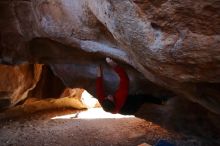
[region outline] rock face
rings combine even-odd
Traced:
[[[136,114],[135,117],[140,117],[147,120],[157,124],[160,125],[168,130],[170,130],[175,131],[179,133],[183,133],[186,135],[191,134],[195,136],[197,136],[201,138],[201,140],[199,140],[201,144],[196,144],[194,145],[219,145],[220,126],[219,124],[220,120],[219,115],[210,112],[198,104],[197,103],[193,103],[186,99],[176,97],[178,98],[173,98],[168,101],[166,105],[163,106],[151,104],[146,104],[142,106]],[[202,142],[205,138],[208,143],[209,144],[206,144]],[[216,144],[211,144],[214,143]]]
[[[219,81],[220,69],[219,65],[220,61],[220,4],[219,0],[188,0],[184,1],[178,0],[93,0],[36,0],[24,1],[21,0],[17,1],[0,1],[0,47],[1,63],[14,64],[26,61],[31,63],[38,62],[49,64],[56,75],[68,86],[78,86],[78,82],[74,84],[76,69],[87,71],[89,74],[81,74],[82,78],[94,79],[95,67],[98,64],[104,64],[104,57],[109,56],[119,62],[127,63],[127,71],[132,66],[136,74],[132,75],[134,81],[139,80],[139,75],[137,71],[141,72],[147,80],[161,87],[200,104],[204,107],[215,113],[220,113],[220,100],[219,96],[220,88]],[[89,81],[85,88],[92,91]],[[115,79],[108,83],[108,87],[111,84],[116,84]],[[70,80],[66,80],[68,74],[73,76]],[[86,58],[79,63],[82,58]],[[143,89],[145,85],[140,85]],[[106,70],[110,67],[106,66]]]
[[[89,108],[90,104],[86,104],[85,101],[88,100],[90,101],[93,100],[92,97],[89,97],[85,95],[84,89],[80,88],[66,88],[66,87],[62,81],[56,76],[54,74],[48,65],[43,65],[42,70],[41,76],[34,89],[29,92],[28,96],[30,99],[26,100],[24,104],[27,103],[36,104],[39,102],[46,103],[41,105],[46,107],[36,107],[35,111],[38,111],[38,109],[42,110],[43,109],[57,108],[61,107],[66,108],[77,108],[75,109]],[[98,104],[96,100],[93,107],[95,107],[96,102]],[[32,103],[32,99],[33,101],[37,101]]]
[[[1,74],[0,77],[0,109],[10,107],[16,104],[20,101],[26,98],[27,98],[28,94],[29,91],[33,89],[38,81],[41,74],[41,65],[33,65],[23,64],[25,65],[14,66],[0,65]]]

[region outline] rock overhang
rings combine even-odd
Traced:
[[[98,0],[90,1],[86,0],[64,1],[55,0],[47,1],[43,0],[39,1],[34,0],[30,1],[4,1],[0,2],[3,19],[0,21],[1,27],[1,59],[2,63],[14,64],[22,61],[26,61],[31,63],[38,62],[50,64],[54,67],[54,63],[58,64],[63,63],[80,63],[76,60],[83,60],[80,55],[76,55],[82,50],[86,52],[82,55],[99,54],[100,60],[96,57],[90,62],[103,63],[106,56],[130,65],[135,69],[143,74],[146,79],[158,85],[163,87],[202,105],[215,113],[220,113],[218,92],[219,92],[219,79],[220,70],[219,66],[220,42],[219,30],[220,26],[219,21],[220,15],[218,10],[219,6],[218,1],[203,1],[205,0],[183,2],[179,1],[136,1]],[[35,43],[40,40],[44,44]],[[95,67],[95,65],[87,68],[88,69]],[[94,70],[90,71],[94,74]],[[217,94],[210,94],[210,92]]]

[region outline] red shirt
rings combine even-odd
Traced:
[[[126,100],[128,95],[129,83],[129,79],[124,69],[119,66],[115,66],[117,67],[113,68],[114,70],[118,75],[120,79],[120,81],[119,86],[114,95],[115,107],[114,111],[111,112],[115,113],[118,113],[120,111],[124,104]],[[96,83],[96,87],[98,99],[101,104],[104,100],[106,96],[104,92],[103,78],[102,69],[101,71],[101,76],[99,77],[97,77]]]

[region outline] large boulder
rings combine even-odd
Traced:
[[[0,69],[1,73],[0,78],[0,109],[11,107],[18,103],[19,101],[23,100],[28,97],[28,95],[29,91],[33,89],[38,81],[40,77],[41,73],[41,65],[33,65],[25,64],[23,65],[12,66],[4,65],[0,65]]]
[[[215,113],[220,113],[219,85],[220,79],[220,69],[219,65],[220,59],[220,4],[218,0],[200,0],[196,1],[190,0],[185,1],[177,0],[119,0],[35,0],[28,1],[1,1],[0,4],[0,38],[1,62],[13,64],[25,61],[46,63],[50,64],[54,71],[65,83],[66,73],[62,74],[61,71],[68,71],[69,74],[75,74],[75,67],[87,70],[85,62],[83,67],[75,60],[88,56],[88,54],[101,57],[87,60],[94,65],[90,67],[91,78],[94,78],[94,68],[99,63],[103,64],[105,56],[109,56],[118,61],[128,65],[127,69],[132,66],[134,70],[141,72],[145,79],[163,88],[171,91],[201,105],[206,108]],[[132,76],[137,80],[139,74]],[[73,82],[68,81],[69,85],[74,86]],[[59,65],[66,62],[69,66]],[[54,63],[60,63],[55,66]]]

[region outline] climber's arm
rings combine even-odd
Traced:
[[[103,70],[101,65],[97,68],[97,72],[96,87],[96,93],[99,101],[101,104],[104,100],[105,96],[104,92],[103,77]]]

